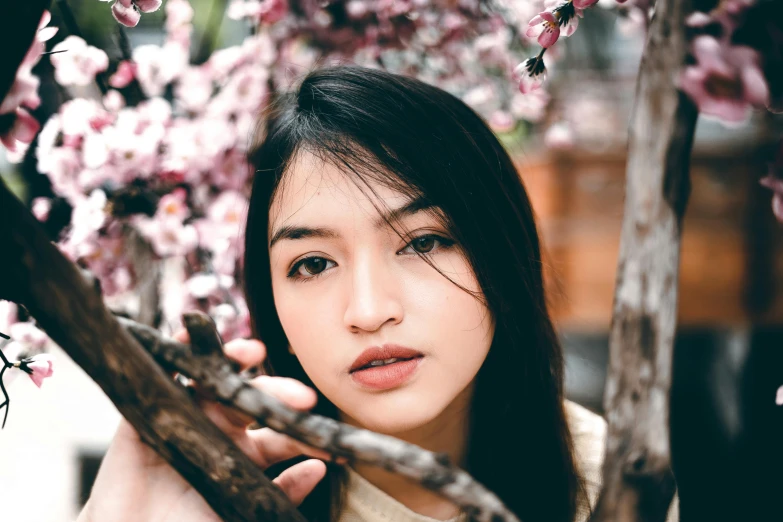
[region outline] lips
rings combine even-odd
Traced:
[[[350,368],[349,373],[352,373],[361,369],[369,368],[372,362],[387,361],[390,359],[396,359],[399,361],[417,358],[424,356],[421,352],[408,348],[396,345],[386,344],[381,347],[373,347],[369,348],[360,354],[353,363]]]

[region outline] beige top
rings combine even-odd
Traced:
[[[345,504],[338,522],[443,522],[415,512],[381,490],[347,466],[348,474],[348,483]],[[571,401],[565,401],[567,419],[574,438],[577,462],[586,480],[589,499],[591,506],[595,506],[601,483],[601,469],[605,448],[606,424],[602,417]],[[675,496],[667,518],[667,522],[676,522],[678,518],[678,497]],[[446,522],[467,522],[467,516],[461,515],[450,519]],[[577,522],[586,522],[587,512],[578,515]]]

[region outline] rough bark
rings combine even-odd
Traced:
[[[676,89],[676,79],[683,63],[687,48],[684,20],[690,9],[690,1],[658,0],[650,27],[637,81],[636,100],[630,123],[626,193],[610,339],[610,360],[604,402],[608,424],[606,454],[603,470],[603,488],[591,521],[630,522],[634,521],[663,522],[675,491],[675,483],[670,467],[669,428],[669,396],[673,347],[676,322],[678,275],[682,221],[690,190],[689,163],[697,114],[694,104]]]
[[[291,504],[283,492],[221,431],[210,421],[190,397],[124,329],[105,306],[100,296],[77,268],[48,240],[41,225],[13,194],[0,181],[0,244],[4,248],[0,260],[0,297],[24,305],[42,329],[78,364],[93,378],[145,441],[190,482],[222,519],[228,521],[252,521],[259,520],[304,522],[304,518]]]

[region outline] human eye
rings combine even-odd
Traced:
[[[305,281],[313,279],[321,275],[330,267],[329,263],[336,267],[336,263],[320,256],[311,256],[300,259],[292,266],[287,275],[288,279]]]
[[[443,248],[447,248],[453,246],[455,242],[436,234],[426,234],[413,238],[404,249],[398,253],[407,253],[416,255],[421,254],[429,254]]]

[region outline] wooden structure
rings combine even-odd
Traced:
[[[760,186],[757,181],[766,173],[765,156],[760,145],[751,148],[695,153],[692,165],[692,192],[685,218],[681,262],[678,322],[681,326],[734,326],[783,323],[783,292],[779,290],[783,275],[783,227],[776,222],[771,209],[771,191]],[[519,168],[535,208],[544,245],[547,280],[552,310],[559,328],[583,331],[606,331],[610,325],[623,206],[626,158],[620,154],[592,155],[581,150],[520,159]]]

